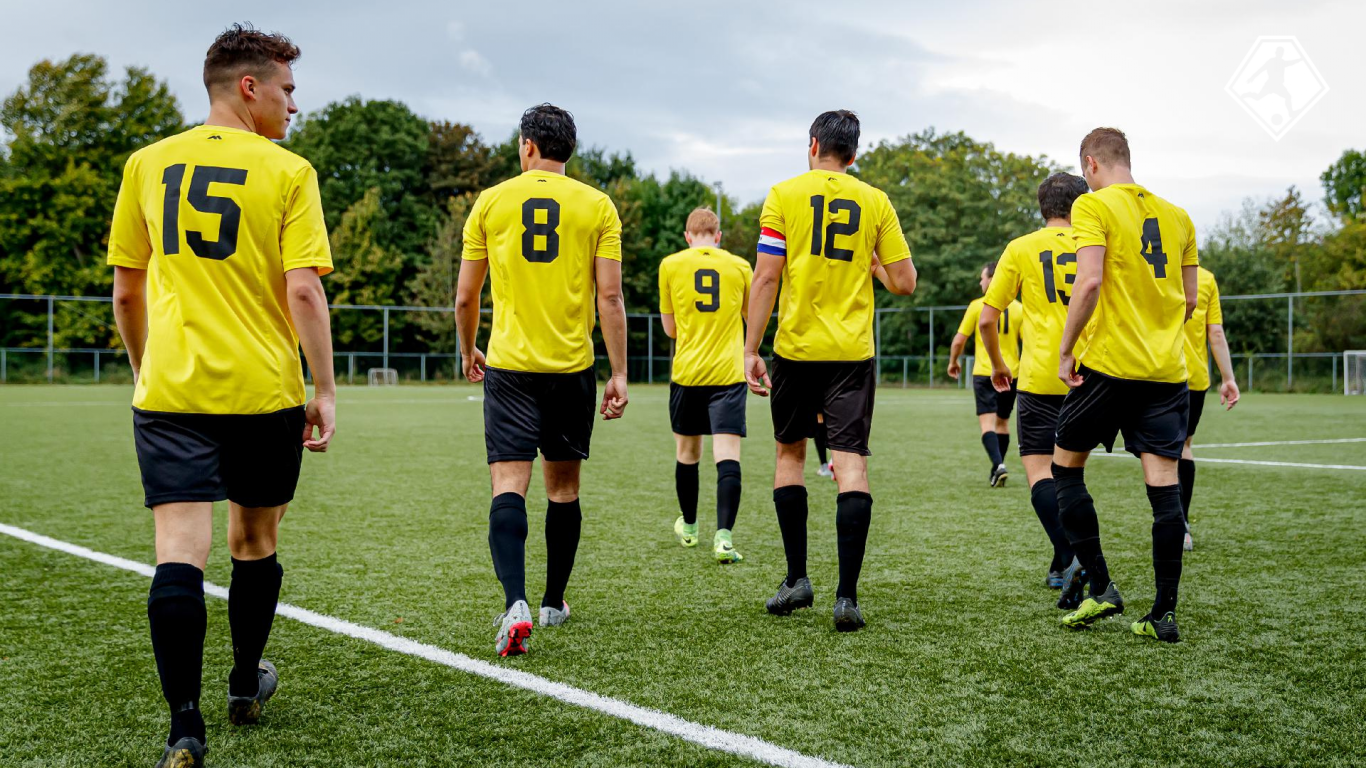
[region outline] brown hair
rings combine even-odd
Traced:
[[[1092,157],[1099,163],[1107,166],[1116,164],[1131,168],[1130,149],[1125,135],[1120,129],[1105,127],[1093,129],[1082,141],[1080,151],[1080,158]]]
[[[270,64],[275,62],[290,65],[300,57],[300,49],[285,36],[277,33],[265,33],[255,29],[249,24],[233,24],[217,37],[206,54],[203,76],[205,87],[212,92],[216,87],[229,86],[246,74],[261,77],[268,73]]]
[[[997,261],[987,261],[983,267],[987,274],[987,277],[994,277],[995,272],[997,267]]]
[[[689,233],[702,235],[715,234],[719,231],[719,219],[713,211],[706,207],[699,207],[690,213],[686,222],[685,231]]]

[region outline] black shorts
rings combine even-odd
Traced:
[[[1187,435],[1188,439],[1194,435],[1202,416],[1206,398],[1207,390],[1188,390],[1189,394],[1189,413]]]
[[[270,507],[284,505],[293,499],[300,472],[306,409],[300,406],[271,413],[246,415],[173,413],[133,409],[134,438],[147,507],[168,503],[229,500],[245,507]]]
[[[485,437],[488,463],[508,461],[534,461],[538,452],[548,461],[587,460],[596,411],[596,377],[592,367],[576,373],[532,373],[486,368],[484,382],[484,403]]]
[[[1004,393],[1000,393],[995,390],[990,376],[983,376],[973,375],[973,384],[977,415],[995,413],[1000,419],[1009,419],[1015,405],[1016,397],[1016,380],[1012,380],[1010,389]]]
[[[1081,366],[1079,372],[1084,378],[1083,384],[1066,395],[1060,412],[1055,441],[1057,446],[1072,452],[1087,452],[1102,444],[1111,452],[1117,435],[1122,432],[1126,450],[1134,454],[1149,453],[1173,459],[1180,459],[1186,435],[1190,400],[1185,382],[1170,383],[1120,379]]]
[[[669,409],[672,431],[676,434],[690,436],[725,434],[746,437],[746,407],[748,388],[744,382],[728,385],[704,386],[687,386],[671,381]]]
[[[772,414],[776,442],[788,444],[816,436],[818,414],[823,415],[829,450],[870,456],[869,441],[875,393],[874,361],[795,361],[774,355],[770,369],[772,385]]]
[[[1018,395],[1017,431],[1019,452],[1020,456],[1053,454],[1059,414],[1066,395],[1040,395],[1022,391]]]

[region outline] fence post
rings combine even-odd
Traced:
[[[383,342],[384,346],[383,353],[383,367],[389,369],[389,310],[387,307],[383,309]]]
[[[907,388],[908,384],[907,380],[908,378],[908,357],[903,356],[903,372],[901,384],[902,388]]]
[[[934,357],[935,348],[934,343],[934,310],[932,306],[929,310],[929,350],[928,354],[929,362],[929,385],[932,389],[934,385],[935,360]]]
[[[99,384],[100,378],[100,352],[97,348],[94,352],[94,382]]]
[[[5,349],[0,348],[0,383],[7,383],[7,354]]]
[[[47,379],[49,383],[53,382],[54,376],[54,298],[49,295],[48,302],[47,354],[48,366],[47,375]]]
[[[653,330],[655,317],[651,315],[647,317],[648,326],[647,335],[648,356],[647,363],[647,370],[648,380],[651,385],[654,381],[653,365],[654,361]]]
[[[881,325],[881,318],[882,314],[875,309],[874,311],[875,321],[875,352],[876,382],[880,385],[882,372],[881,365],[881,352],[882,348]]]
[[[1248,358],[1248,366],[1247,364],[1248,371],[1247,378],[1249,391],[1253,390],[1253,361],[1255,357],[1255,353],[1249,353]]]
[[[1293,382],[1293,337],[1294,323],[1293,319],[1294,299],[1293,295],[1287,298],[1287,369],[1287,380],[1286,391],[1290,392]]]
[[[426,353],[420,355],[420,381],[425,383],[426,379]]]
[[[1337,370],[1337,357],[1335,354],[1332,358],[1332,383],[1330,391],[1336,392]]]
[[[347,353],[348,359],[348,385],[354,384],[353,383],[355,368],[355,356],[353,352]]]

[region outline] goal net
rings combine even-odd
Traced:
[[[376,386],[392,386],[397,385],[398,379],[396,370],[391,368],[372,368],[368,370],[368,385],[373,387]]]
[[[1349,350],[1344,352],[1344,395],[1361,395],[1366,394],[1366,350]]]

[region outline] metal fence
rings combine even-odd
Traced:
[[[1234,351],[1233,358],[1240,385],[1247,390],[1340,392],[1342,351],[1366,345],[1366,290],[1222,296],[1226,327]],[[131,376],[123,349],[57,343],[58,336],[115,338],[110,297],[0,294],[0,323],[0,382],[90,382],[129,381]],[[460,378],[458,344],[455,339],[452,308],[362,305],[331,305],[335,327],[356,322],[359,313],[378,320],[366,349],[350,349],[340,342],[335,353],[336,376],[346,384],[364,383],[369,368],[394,368],[406,382],[450,382]],[[944,372],[948,349],[966,305],[951,306],[878,308],[875,313],[876,363],[880,383],[905,387],[965,387],[968,375],[951,381]],[[657,313],[629,313],[628,318],[628,376],[632,381],[667,382],[671,373],[672,341],[665,336]],[[419,315],[439,318],[444,327],[424,341],[414,331]],[[1297,337],[1321,347],[1316,351],[1296,351]],[[1345,339],[1339,346],[1323,351],[1322,337]],[[605,373],[607,362],[599,343],[598,366]],[[485,307],[483,324],[486,331],[491,310]],[[970,371],[972,357],[968,357],[963,371]],[[773,323],[764,347],[771,345]]]

